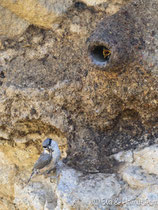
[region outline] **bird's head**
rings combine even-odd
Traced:
[[[43,148],[48,151],[48,152],[53,151],[53,147],[52,149],[51,144],[53,140],[49,138],[47,138],[47,140],[46,138],[42,144]]]
[[[57,162],[60,158],[61,155],[60,150],[58,146],[58,143],[55,141],[49,138],[47,138],[47,140],[46,138],[42,144],[43,147],[46,152],[48,151],[48,152],[53,154],[54,163],[55,162]]]
[[[57,142],[49,138],[47,138],[47,140],[46,138],[42,144],[43,148],[46,149],[51,150],[53,152],[57,147],[58,149],[58,145]]]

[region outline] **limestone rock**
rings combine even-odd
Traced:
[[[108,1],[106,0],[90,0],[92,1],[87,0],[83,0],[83,3],[84,1],[87,5],[94,6],[98,4],[104,3]]]
[[[158,146],[156,145],[152,145],[154,146],[147,147],[142,150],[138,151],[135,151],[134,154],[134,158],[136,163],[149,173],[158,175]]]
[[[120,192],[121,188],[119,183],[116,178],[115,175],[98,174],[94,175],[83,175],[83,174],[71,169],[62,169],[62,172],[60,176],[60,180],[57,187],[57,194],[60,204],[60,206],[58,202],[58,209],[62,209],[62,204],[64,205],[63,208],[68,209],[72,208],[77,209],[77,208],[84,209],[88,208],[93,209],[101,208],[101,205],[103,205],[104,199],[111,200],[115,198]]]
[[[117,161],[122,162],[127,162],[132,163],[133,161],[133,152],[131,151],[124,151],[120,152],[116,154],[113,155],[113,156]]]
[[[130,187],[135,189],[144,188],[158,183],[158,179],[157,179],[153,176],[152,178],[152,176],[148,174],[139,167],[135,166],[130,166],[126,168],[122,173],[123,180],[128,183]]]
[[[14,188],[15,192],[14,204],[20,209],[38,209],[40,210],[45,209],[52,210],[50,209],[55,209],[56,205],[56,197],[53,191],[53,187],[49,184],[49,186],[47,180],[43,180],[43,182],[42,183],[40,179],[40,182],[37,182],[37,181],[28,186],[25,186],[24,183],[19,185],[19,183],[15,184]]]
[[[158,208],[157,201],[157,194],[158,180],[156,176],[149,174],[137,166],[137,162],[134,161],[130,167],[127,159],[127,161],[124,168],[117,174],[103,174],[99,173],[89,174],[84,174],[69,167],[64,164],[61,164],[60,175],[57,180],[52,177],[45,178],[41,176],[34,178],[27,186],[26,183],[30,174],[27,170],[35,160],[35,155],[37,157],[37,152],[31,145],[28,147],[23,146],[23,148],[19,146],[15,148],[3,146],[3,150],[0,154],[1,160],[3,180],[1,176],[1,189],[3,189],[3,206],[0,202],[0,207],[4,209],[9,207],[13,209],[13,207],[21,209],[49,209],[47,210],[55,209],[57,210],[64,209],[68,210],[73,208],[76,209],[84,209],[88,208],[93,209],[104,209],[102,208],[116,209],[121,206],[121,209],[133,209],[140,209],[145,206],[154,208]]]
[[[150,186],[140,194],[139,198],[140,200],[141,202],[141,200],[144,201],[143,205],[147,207],[146,208],[148,207],[148,209],[156,209],[158,206],[158,185],[152,185]]]
[[[0,37],[11,38],[16,37],[14,36],[20,35],[26,30],[29,25],[30,24],[26,21],[22,19],[7,9],[0,6]],[[0,45],[0,49],[3,49],[1,47]]]
[[[58,210],[81,209],[141,209],[147,199],[154,203],[157,197],[157,146],[157,95],[157,65],[153,65],[157,62],[157,36],[156,29],[157,12],[155,8],[157,1],[138,0],[129,5],[113,16],[107,16],[118,9],[126,1],[85,1],[81,2],[75,1],[67,1],[59,8],[55,9],[54,1],[33,0],[25,1],[6,1],[2,0],[0,4],[14,13],[31,23],[41,27],[29,26],[21,36],[8,39],[2,39],[0,43],[0,153],[1,174],[0,209],[54,209]],[[106,30],[102,22],[98,38],[102,32],[104,36],[111,32],[109,38],[118,53],[111,64],[110,71],[103,71],[89,62],[86,40],[91,41],[88,37],[104,16],[109,25],[109,30]],[[29,185],[25,186],[31,172],[32,167],[42,151],[41,142],[48,137],[55,139],[59,144],[62,154],[64,166],[58,179],[40,176],[33,178]],[[138,21],[133,24],[120,24],[123,20],[127,21],[137,18],[142,21],[152,17],[149,25],[145,26],[143,30],[133,26],[138,25]],[[141,51],[144,64],[133,62]],[[120,71],[115,71],[115,61],[117,57],[121,58],[117,66]],[[158,210],[157,205],[150,206]],[[102,48],[96,51],[103,53]],[[148,14],[154,11],[153,15],[143,15]],[[58,1],[59,6],[64,1]],[[126,68],[122,70],[123,62]],[[128,51],[124,51],[125,44]],[[42,28],[48,28],[53,30],[46,30]]]
[[[112,1],[104,0],[90,0],[92,1],[86,0],[81,1],[83,2],[87,5],[91,7],[91,6],[95,7],[96,10],[106,10],[106,13],[109,15],[111,15],[117,12],[123,5],[127,3],[126,0],[110,0]]]
[[[0,126],[5,130],[7,124],[7,129],[14,142],[26,143],[31,141],[27,134],[35,134],[40,132],[41,137],[45,136],[51,133],[56,132],[62,139],[68,139],[68,151],[67,164],[78,169],[85,171],[93,171],[106,172],[107,168],[112,169],[113,162],[108,161],[109,156],[123,150],[134,149],[143,143],[152,144],[155,142],[157,130],[156,122],[157,116],[157,80],[153,74],[149,63],[144,63],[145,67],[138,67],[136,63],[132,62],[133,56],[137,59],[137,55],[130,52],[129,49],[134,49],[138,45],[132,45],[130,41],[136,39],[135,34],[131,32],[131,39],[129,40],[128,34],[126,30],[122,30],[122,34],[127,33],[126,36],[112,36],[108,34],[110,42],[118,54],[121,58],[114,56],[114,63],[111,59],[111,71],[103,71],[87,62],[88,58],[86,39],[94,28],[93,21],[96,23],[105,15],[105,12],[98,12],[96,17],[92,8],[80,8],[81,6],[72,10],[72,14],[67,14],[67,18],[60,28],[61,31],[47,31],[31,26],[21,38],[2,42],[5,48],[0,54],[1,71],[5,76],[0,77],[0,84],[4,86],[0,91],[1,96],[0,103]],[[135,9],[142,10],[142,8],[130,4],[125,8],[113,16],[106,19],[109,29],[114,35],[118,26],[117,22],[119,17],[121,21],[125,21],[124,10],[126,11],[131,8],[136,12]],[[87,27],[85,33],[72,33],[71,27],[68,27],[68,23],[81,25]],[[120,44],[115,45],[115,38],[125,47],[123,38],[130,47],[120,49]],[[96,28],[97,37],[101,36],[103,39],[106,34],[101,26],[99,35]],[[147,53],[147,44],[146,47],[140,49],[139,53]],[[141,42],[141,34],[134,30]],[[126,71],[121,70],[123,63],[126,63],[125,67]],[[151,71],[150,75],[145,68],[146,65]],[[147,6],[150,8],[151,2],[146,1]],[[133,24],[129,24],[130,30],[132,31]],[[112,18],[112,26],[108,25]],[[151,21],[151,26],[157,22]],[[116,65],[120,71],[115,71]],[[92,38],[88,41],[93,44]],[[152,40],[156,40],[155,34]],[[152,35],[151,29],[149,35]],[[128,21],[132,20],[128,17]],[[144,27],[147,34],[146,27]]]
[[[71,0],[65,0],[67,1],[59,0],[50,0],[46,1],[42,0],[31,0],[27,1],[23,0],[24,1],[19,0],[13,1],[15,0],[11,0],[5,1],[6,0],[1,0],[0,5],[8,9],[14,13],[18,16],[32,24],[49,29],[53,28],[52,27],[53,22],[58,21],[69,8],[73,5],[73,1]]]

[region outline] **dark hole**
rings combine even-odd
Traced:
[[[111,51],[107,48],[104,46],[96,46],[92,48],[91,48],[90,52],[92,60],[95,64],[98,64],[103,65],[109,61],[111,55]]]
[[[79,2],[75,2],[75,8],[76,8],[80,10],[84,10],[88,7],[87,6],[85,3],[78,1]]]
[[[36,111],[33,107],[30,112],[31,115],[35,115],[36,113]]]
[[[4,72],[2,70],[0,73],[0,77],[3,78],[5,78]]]

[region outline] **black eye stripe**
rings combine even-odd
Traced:
[[[51,139],[49,139],[49,147],[51,144]]]

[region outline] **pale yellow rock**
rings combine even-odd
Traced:
[[[0,36],[8,37],[10,38],[21,34],[26,30],[29,25],[29,23],[25,20],[22,19],[7,9],[0,6]],[[0,42],[0,50],[3,49],[3,46]]]
[[[89,6],[94,6],[98,4],[101,4],[108,1],[106,0],[83,0],[83,2],[87,4]]]
[[[158,175],[158,146],[156,145],[152,145],[154,146],[147,147],[139,151],[134,152],[134,159],[136,164],[140,166],[149,173]]]
[[[4,130],[0,128],[0,138],[7,139],[9,139],[9,133]]]
[[[72,33],[76,33],[82,35],[88,34],[87,33],[86,27],[81,27],[80,25],[76,24],[71,24],[70,26],[70,30]]]
[[[0,180],[0,189],[1,189],[0,193],[0,197],[2,197],[4,199],[2,203],[0,201],[0,208],[1,210],[3,206],[4,209],[7,209],[8,205],[9,205],[8,202],[12,202],[12,201],[14,194],[14,178],[16,173],[16,169],[14,164],[10,163],[6,156],[3,152],[0,152],[1,165],[0,170],[0,175],[1,173]]]
[[[2,42],[0,40],[0,50],[3,50],[4,48]]]
[[[15,57],[16,57],[17,54],[15,50],[13,49],[8,49],[7,51],[3,51],[1,52],[0,50],[0,65],[4,65],[8,62]],[[1,107],[0,109],[1,111]]]
[[[109,15],[113,15],[114,14],[118,11],[119,11],[119,10],[122,6],[122,4],[118,4],[115,3],[111,4],[110,5],[106,10],[107,14]]]
[[[18,143],[15,147],[6,144],[4,145],[0,145],[0,165],[1,163],[0,172],[1,176],[0,177],[0,198],[1,196],[0,203],[0,209],[6,210],[13,209],[28,210],[37,209],[42,210],[45,205],[45,209],[54,209],[56,202],[55,200],[56,198],[53,192],[49,179],[42,179],[45,177],[41,176],[34,177],[29,185],[26,184],[31,173],[32,168],[35,162],[38,158],[40,154],[42,149],[41,147],[37,147],[33,144],[27,145],[23,143]],[[28,137],[38,137],[32,134]],[[64,141],[62,145],[64,150]],[[51,136],[56,137],[50,134]],[[41,143],[38,144],[41,145]]]
[[[8,9],[20,17],[29,22],[32,24],[49,29],[53,28],[52,27],[52,24],[60,19],[67,10],[68,8],[72,6],[73,2],[72,0],[51,0],[47,1],[41,0],[19,0],[13,1],[15,0],[1,0],[0,3],[0,5]]]
[[[89,6],[95,6],[101,4],[106,3],[106,2],[110,4],[111,7],[111,4],[121,4],[125,1],[123,0],[110,0],[112,1],[104,0],[83,0],[83,2]]]

